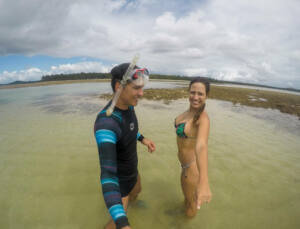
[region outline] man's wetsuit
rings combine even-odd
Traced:
[[[110,214],[118,229],[119,228],[129,225],[127,217],[122,204],[121,197],[127,196],[136,183],[138,174],[137,163],[138,165],[137,150],[137,140],[142,141],[143,137],[138,131],[138,122],[132,105],[128,110],[120,110],[116,106],[111,116],[106,116],[106,109],[110,106],[110,102],[97,116],[94,127],[94,132],[98,147],[99,156],[101,171],[100,182],[101,180],[102,190],[105,202]]]

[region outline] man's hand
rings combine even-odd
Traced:
[[[148,152],[152,152],[151,153],[155,151],[155,146],[154,142],[149,139],[145,138],[143,138],[142,143],[143,144],[148,147]]]

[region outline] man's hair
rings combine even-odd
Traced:
[[[111,79],[111,86],[114,93],[115,91],[115,86],[116,82],[120,82],[121,81],[123,76],[128,68],[130,64],[131,63],[123,63],[119,65],[118,65],[113,68],[112,67],[111,74],[112,78]],[[138,68],[138,66],[135,66],[134,69]]]

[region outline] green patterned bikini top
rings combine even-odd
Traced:
[[[183,138],[195,139],[197,137],[192,136],[188,136],[185,132],[185,130],[184,132],[185,126],[187,122],[183,122],[176,125],[176,121],[175,119],[174,125],[176,129],[176,133],[178,137]]]
[[[184,121],[183,123],[179,123],[177,126],[175,122],[176,133],[178,137],[183,138],[187,138],[189,137],[185,134],[184,130],[185,126],[186,123]]]

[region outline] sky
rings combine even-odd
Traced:
[[[187,76],[205,76],[217,79],[300,89],[300,0],[175,0],[171,1],[153,0],[36,0],[0,0],[0,85],[18,80],[28,81],[39,80],[45,75],[87,72],[109,72],[114,65],[130,61],[137,54],[141,55],[137,64],[141,67],[147,67],[151,73],[168,74]]]

